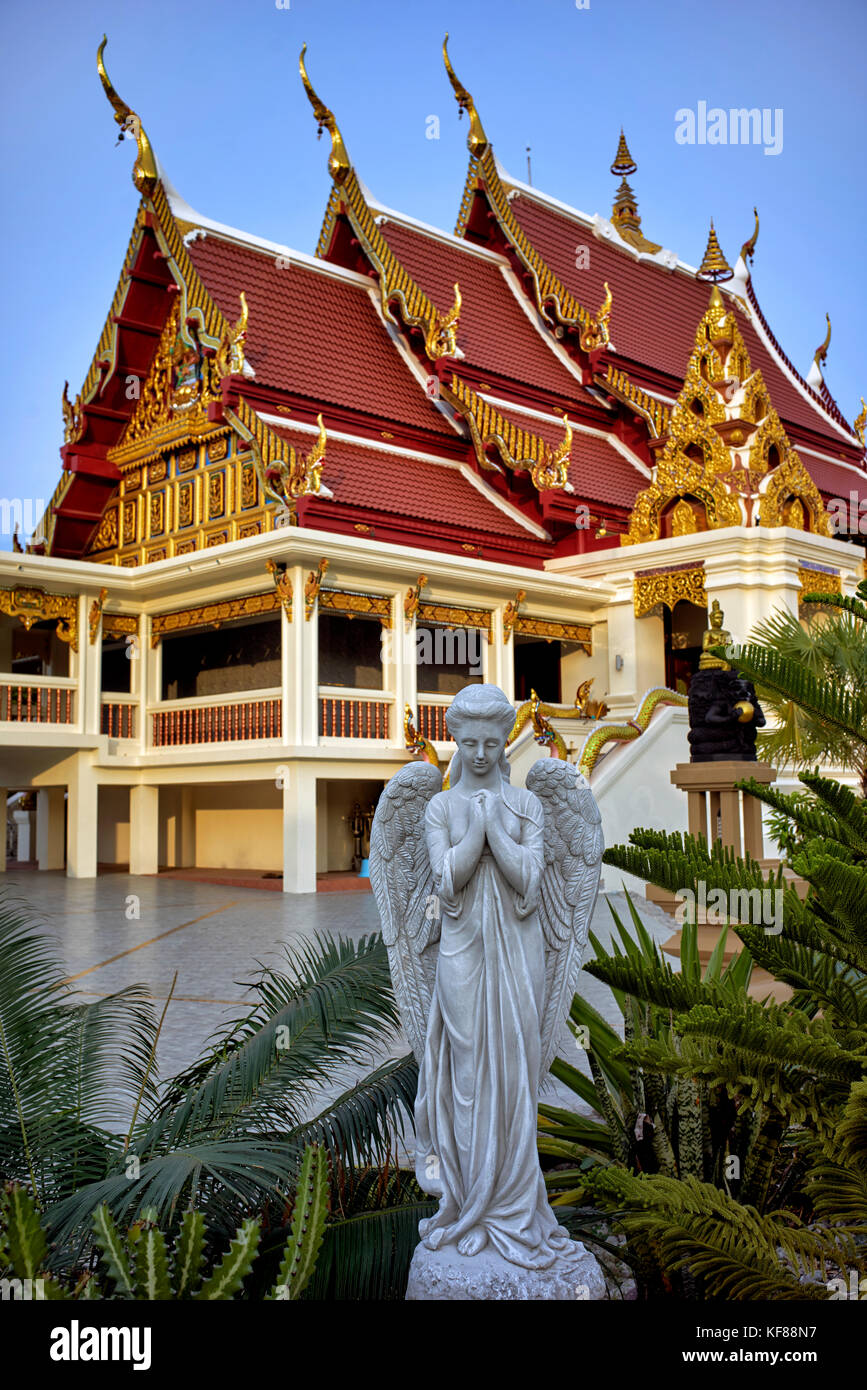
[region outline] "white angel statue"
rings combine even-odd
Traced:
[[[553,1058],[576,985],[598,886],[603,845],[599,810],[587,783],[573,765],[549,757],[533,764],[525,790],[511,787],[504,745],[515,720],[514,709],[500,688],[484,684],[464,687],[446,713],[446,723],[457,744],[449,790],[441,791],[441,773],[427,763],[409,763],[389,780],[377,808],[371,834],[370,869],[401,1016],[420,1068],[415,1110],[417,1179],[423,1190],[440,1199],[437,1214],[419,1224],[422,1243],[431,1251],[453,1246],[470,1257],[488,1247],[513,1264],[532,1270],[587,1256],[558,1223],[548,1202],[536,1146],[538,1091]]]

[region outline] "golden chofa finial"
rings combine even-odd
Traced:
[[[466,110],[469,116],[470,126],[467,141],[468,148],[472,156],[479,159],[483,156],[488,146],[488,141],[471,96],[458,79],[451,64],[447,49],[448,33],[446,33],[443,44],[443,60],[461,112]]]
[[[318,135],[321,136],[323,129],[327,129],[331,138],[331,151],[328,163],[329,171],[335,183],[339,184],[343,182],[350,171],[351,165],[340,131],[333,114],[321,101],[311,85],[307,73],[304,59],[307,46],[305,42],[299,57],[299,67],[300,75],[318,123]]]
[[[746,262],[753,259],[759,233],[759,216],[756,208],[754,208],[755,227],[753,233],[749,239],[743,243],[740,253],[741,258]]]
[[[103,56],[107,40],[105,34],[97,52],[97,68],[105,93],[115,112],[114,119],[121,128],[123,134],[129,133],[133,135],[137,144],[137,156],[133,169],[133,181],[137,189],[145,196],[151,196],[159,177],[153,150],[139,118],[119,96],[115,90],[108,76],[104,65]]]
[[[865,427],[867,427],[867,405],[861,396],[861,411],[855,418],[853,422],[853,427],[862,445],[865,445]]]
[[[817,349],[814,355],[814,362],[820,369],[826,358],[831,339],[831,323],[829,315],[826,312],[826,317],[827,329],[825,337],[822,343]]]
[[[714,227],[713,220],[711,220],[709,238],[702,263],[696,274],[697,279],[713,283],[717,283],[732,279],[734,272],[726,261],[719,244]]]
[[[621,127],[620,138],[615,159],[609,169],[612,174],[625,177],[637,171],[637,166],[632,157],[626,142],[623,130]]]

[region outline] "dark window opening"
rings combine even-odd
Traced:
[[[417,691],[421,694],[457,694],[465,685],[483,682],[483,649],[487,642],[487,632],[479,628],[450,627],[433,624],[418,624],[416,632]]]
[[[162,638],[162,699],[167,700],[185,699],[252,690],[273,689],[281,686],[281,626],[279,618],[231,624],[214,631],[201,631]]]
[[[351,618],[323,612],[318,618],[319,664],[318,680],[320,685],[380,691],[383,687],[382,650],[382,627],[379,620],[363,616]]]
[[[514,676],[516,701],[520,703],[530,699],[532,690],[546,703],[561,703],[561,659],[563,655],[578,649],[578,644],[536,638],[532,636],[515,633],[512,639],[514,646]]]
[[[692,675],[696,672],[702,649],[702,636],[708,625],[707,610],[685,601],[679,601],[672,612],[666,605],[663,609],[666,673],[665,683],[669,689],[687,693]]]
[[[101,656],[101,690],[105,692],[129,694],[132,688],[132,662],[135,644],[112,638],[103,640]]]
[[[0,636],[0,669],[11,674],[23,676],[67,677],[69,673],[69,644],[62,641],[58,635],[56,620],[43,620],[35,622],[28,631],[17,618],[3,618]]]

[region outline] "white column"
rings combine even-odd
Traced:
[[[2,802],[2,844],[0,844],[0,873],[5,873],[6,869],[7,826],[8,812],[7,805],[8,789],[5,787],[0,787],[0,802]]]
[[[130,874],[154,874],[158,873],[159,787],[141,785],[130,787]]]
[[[40,870],[54,870],[63,868],[64,862],[65,796],[64,787],[46,787],[37,791],[37,830],[36,837],[38,866]]]
[[[77,878],[94,878],[97,873],[98,782],[88,754],[78,754],[72,762],[68,787],[67,866],[67,876]]]
[[[300,742],[313,747],[318,744],[320,723],[319,716],[318,679],[318,600],[309,619],[305,615],[304,585],[309,571],[302,568],[299,572],[295,624],[298,630],[296,646],[297,660],[296,686],[300,719]]]
[[[86,594],[81,597],[79,620],[79,688],[81,692],[82,710],[81,716],[83,731],[90,734],[99,733],[101,728],[101,644],[102,620],[100,615],[95,640],[91,643],[89,628],[89,613],[96,594]]]
[[[316,777],[314,768],[295,763],[284,776],[283,797],[283,891],[287,893],[310,893],[316,891]]]

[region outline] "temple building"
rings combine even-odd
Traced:
[[[686,748],[684,697],[715,598],[736,641],[777,605],[796,611],[805,588],[851,593],[865,573],[860,503],[867,497],[866,408],[849,424],[824,380],[831,325],[806,377],[786,357],[760,307],[752,277],[760,219],[731,269],[712,226],[699,268],[645,237],[632,185],[637,170],[622,131],[611,170],[616,182],[611,216],[587,215],[508,175],[443,46],[447,77],[468,127],[469,163],[452,234],[377,204],[353,163],[336,119],[299,66],[316,124],[329,135],[332,185],[314,255],[269,242],[196,213],[171,185],[138,117],[115,92],[102,59],[97,69],[117,122],[136,148],[133,180],[141,201],[89,373],[72,400],[64,387],[60,479],[40,527],[25,547],[0,555],[0,779],[39,866],[86,878],[120,865],[139,875],[170,868],[280,875],[285,892],[308,892],[357,860],[358,820],[411,751],[448,758],[444,708],[467,680],[493,680],[527,712],[511,750],[517,766],[556,734],[591,776],[610,841],[638,824],[686,825],[685,801],[667,776]],[[666,687],[681,699],[654,698],[655,718],[638,718],[646,692]],[[555,709],[547,727],[534,696]]]

